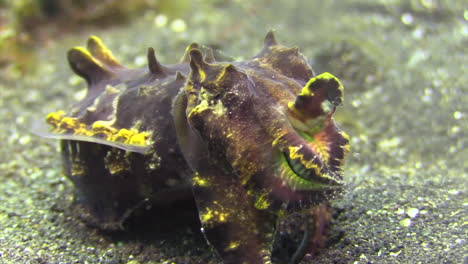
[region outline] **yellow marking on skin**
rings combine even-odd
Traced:
[[[329,151],[330,152],[327,139],[325,133],[324,135],[324,131],[313,136],[314,141],[309,144],[308,144],[314,151],[314,152],[318,153],[321,158],[324,162],[328,162],[330,155]]]
[[[246,185],[249,180],[250,180],[252,175],[253,175],[253,173],[249,171],[245,172],[241,172],[240,179],[241,177],[241,183],[242,185]]]
[[[301,146],[292,146],[288,147],[289,151],[289,155],[291,159],[299,159],[302,165],[307,169],[314,169],[317,173],[317,175],[320,175],[320,169],[319,169],[317,164],[313,163],[313,160],[309,161],[305,160],[303,154],[299,153],[299,150],[302,149],[303,145],[299,145]]]
[[[217,84],[221,83],[226,74],[226,70],[228,66],[226,66],[222,68],[221,72],[217,75],[215,80],[214,83],[219,83]]]
[[[63,128],[72,129],[79,129],[80,127],[80,123],[78,119],[77,118],[67,117],[63,117],[61,121],[61,125]]]
[[[138,132],[136,129],[137,133],[135,134],[130,138],[128,143],[134,145],[146,145],[147,142],[150,137],[150,132],[142,132],[138,133]]]
[[[111,85],[106,85],[105,90],[106,93],[109,94],[116,94],[120,92],[120,90],[118,88]]]
[[[213,210],[209,208],[206,208],[206,212],[203,213],[200,218],[203,224],[208,224],[212,221],[210,220],[215,220],[215,223],[222,223],[226,222],[229,216],[229,214],[225,212],[222,212],[217,210]]]
[[[111,175],[114,175],[125,170],[127,168],[121,165],[124,165],[122,164],[117,161],[115,162],[110,162],[106,164],[106,166],[108,169]]]
[[[258,210],[263,210],[268,209],[270,205],[271,205],[269,200],[268,199],[268,193],[266,192],[265,192],[258,194],[255,198],[255,202],[254,204],[255,208],[260,209]]]
[[[201,101],[199,104],[192,108],[192,109],[188,115],[188,119],[189,119],[194,115],[198,114],[210,108],[207,101]]]
[[[199,48],[198,44],[194,43],[191,44],[186,47],[183,57],[180,60],[181,63],[188,62],[190,61],[190,54],[189,56],[190,50],[191,50],[195,48]]]
[[[240,173],[239,174],[240,179],[242,185],[246,185],[253,175],[258,171],[259,165],[254,162],[249,161],[245,156],[239,155],[238,156],[235,161],[234,159],[232,166],[239,168]]]
[[[266,264],[271,264],[270,255],[270,251],[267,249],[262,249],[260,252],[261,255],[263,255],[262,260],[263,258],[263,263]]]
[[[317,153],[318,153],[321,158],[326,163],[328,163],[329,157],[329,150],[327,144],[323,144],[325,143],[318,141],[313,142],[315,143],[308,145]]]
[[[83,166],[82,165],[82,164],[76,162],[72,162],[71,173],[72,176],[81,176],[85,175],[85,171]]]
[[[75,129],[72,130],[74,130],[74,134],[79,135],[89,136],[93,136],[95,133],[92,131],[88,130],[85,124],[80,123],[79,127]]]
[[[351,145],[349,144],[349,140],[350,140],[349,135],[343,131],[340,131],[339,134],[345,138],[348,142],[348,143],[344,144],[345,145],[339,146],[343,149],[344,153],[344,157],[345,156],[351,151]],[[339,161],[341,165],[344,165],[345,161],[345,158],[343,158],[343,159],[336,160]]]
[[[199,94],[198,92],[198,97],[200,101],[206,101],[210,99],[210,95],[211,95],[209,91],[202,86],[200,89]]]
[[[59,111],[57,112],[53,112],[47,115],[46,122],[53,126],[53,133],[65,133],[68,131],[72,131],[74,135],[90,136],[90,137],[98,135],[105,137],[107,141],[116,142],[133,145],[150,145],[151,132],[145,131],[141,132],[136,129],[127,129],[123,128],[118,130],[112,126],[114,121],[97,120],[90,127],[84,123],[83,123],[77,118],[64,116],[64,111]]]
[[[94,41],[96,45],[96,53],[99,53],[103,58],[102,57],[103,60],[111,62],[117,65],[121,64],[115,59],[115,58],[110,50],[105,46],[100,38],[96,36],[91,36],[90,39],[90,41]]]
[[[111,174],[112,175],[114,175],[123,171],[128,170],[129,166],[128,160],[126,160],[122,152],[115,150],[117,149],[113,149],[109,152],[108,152],[104,160],[105,160],[105,165],[108,170]]]
[[[200,177],[198,173],[196,173],[192,180],[193,180],[193,185],[204,187],[206,187],[210,185],[209,181]]]
[[[351,148],[350,144],[346,144],[343,146],[340,147],[343,148],[345,153],[345,154],[349,152],[350,152]]]
[[[189,119],[194,115],[201,113],[204,111],[208,110],[212,110],[213,114],[215,114],[217,116],[222,116],[226,113],[226,109],[222,102],[218,100],[214,106],[210,106],[206,100],[203,100],[191,110],[188,116]]]
[[[109,135],[117,133],[117,129],[114,128],[110,125],[112,125],[109,121],[99,120],[97,121],[95,121],[92,125],[92,130],[97,133],[103,133]]]
[[[288,109],[299,115],[300,115],[300,113],[296,108],[294,105],[294,102],[288,102],[287,107],[288,105]]]
[[[348,143],[343,146],[341,146],[344,150],[346,155],[347,152],[348,153],[351,149],[351,145]],[[345,138],[348,142],[350,141],[350,138],[348,134],[343,131],[340,131],[339,134]]]
[[[53,126],[57,126],[63,118],[63,117],[65,114],[65,112],[61,110],[60,111],[54,112],[49,113],[46,117],[46,122],[53,125]]]
[[[227,251],[232,250],[234,250],[240,246],[240,241],[231,241],[228,246],[225,250]]]
[[[107,140],[115,142],[121,142],[126,144],[139,145],[146,145],[148,138],[149,140],[150,133],[145,131],[146,132],[140,132],[136,129],[132,129],[128,130],[129,129],[122,128],[115,134],[108,135]]]
[[[318,80],[335,80],[338,84],[338,91],[339,89],[341,93],[343,96],[344,91],[344,87],[338,78],[331,74],[331,73],[326,72],[324,73],[323,73],[310,79],[307,83],[303,88],[299,94],[299,96],[314,96],[314,93],[309,89],[310,85]]]
[[[198,71],[199,77],[200,75],[199,81],[202,82],[206,79],[206,74],[200,67]]]
[[[76,47],[72,49],[79,51],[82,55],[84,55],[86,58],[86,60],[91,61],[92,61],[92,63],[98,66],[103,69],[105,68],[100,61],[95,58],[88,50],[82,47]]]
[[[219,213],[219,222],[225,222],[227,220],[228,214],[226,213]]]
[[[202,223],[208,223],[208,221],[209,221],[214,217],[213,212],[211,209],[207,208],[205,213],[202,214],[200,218],[201,218]]]
[[[184,89],[187,94],[187,98],[188,102],[187,103],[187,107],[186,111],[187,115],[192,111],[198,99],[198,95],[195,90],[192,83],[188,82],[185,87]]]
[[[286,131],[282,130],[278,130],[276,134],[278,134],[272,142],[272,146],[274,147],[280,144],[283,144],[287,142],[284,140],[284,136],[288,134]]]

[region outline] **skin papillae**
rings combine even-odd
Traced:
[[[189,45],[181,61],[177,64],[163,65],[156,59],[153,48],[148,50],[148,67],[141,69],[130,69],[121,65],[97,37],[89,38],[86,49],[80,47],[69,50],[68,59],[72,70],[88,82],[87,96],[69,110],[50,113],[46,119],[51,129],[41,135],[60,139],[64,173],[76,186],[78,202],[89,212],[88,221],[106,229],[117,229],[132,212],[143,204],[162,203],[190,196],[195,199],[205,238],[218,253],[225,263],[271,263],[271,248],[278,220],[293,212],[303,214],[306,221],[312,219],[316,208],[341,193],[343,189],[343,167],[346,154],[349,150],[348,136],[337,127],[332,117],[336,107],[343,102],[343,86],[337,78],[327,72],[316,76],[305,57],[296,49],[279,45],[273,33],[269,32],[265,38],[263,47],[257,55],[245,61],[235,62],[217,61],[210,49],[203,49],[197,44]],[[309,231],[290,263],[299,262],[308,249]]]

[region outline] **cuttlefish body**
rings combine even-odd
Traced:
[[[260,53],[248,60],[237,62],[217,61],[211,50],[195,44],[190,45],[179,64],[164,65],[157,61],[152,48],[148,49],[148,68],[130,69],[121,65],[96,36],[90,38],[86,49],[80,47],[69,50],[68,59],[72,70],[88,82],[87,96],[69,110],[50,113],[46,119],[51,129],[39,134],[60,139],[64,173],[76,186],[78,202],[89,211],[89,220],[104,229],[118,229],[131,212],[144,203],[158,203],[188,195],[195,200],[205,238],[219,254],[225,263],[271,263],[271,248],[279,218],[294,212],[305,214],[340,193],[343,188],[343,167],[346,154],[349,149],[348,136],[337,127],[332,117],[336,107],[343,102],[343,86],[337,78],[327,72],[316,76],[305,58],[296,48],[288,48],[278,44],[272,32],[268,32]],[[305,252],[301,252],[296,259],[300,260]]]

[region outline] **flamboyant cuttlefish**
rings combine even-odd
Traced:
[[[288,48],[279,44],[270,31],[259,54],[245,61],[216,61],[212,51],[195,44],[189,45],[180,63],[163,66],[155,57],[154,50],[150,48],[147,53],[148,67],[130,70],[119,63],[97,37],[90,37],[86,48],[77,47],[68,51],[68,60],[73,71],[88,82],[87,96],[68,111],[59,111],[47,114],[46,121],[51,129],[39,134],[60,139],[64,174],[75,184],[78,200],[89,212],[91,220],[102,228],[115,230],[142,203],[164,202],[188,186],[196,202],[204,236],[226,263],[271,263],[271,248],[278,220],[292,212],[308,213],[312,208],[325,202],[343,189],[342,170],[346,154],[349,150],[348,136],[337,127],[332,118],[335,108],[343,102],[343,86],[337,78],[327,72],[316,76],[305,58],[296,48]],[[298,262],[306,252],[299,248],[292,262]]]

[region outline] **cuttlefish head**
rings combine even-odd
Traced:
[[[244,62],[237,63],[207,62],[199,49],[190,50],[190,60],[191,72],[184,91],[184,104],[187,127],[191,132],[191,139],[187,132],[181,139],[181,147],[196,171],[207,165],[217,166],[231,177],[236,178],[255,199],[255,204],[260,209],[266,209],[285,202],[291,205],[319,204],[343,187],[343,167],[346,154],[349,150],[348,136],[338,128],[333,119],[334,110],[343,102],[344,91],[341,83],[333,74],[325,73],[315,76],[305,58],[298,52],[297,48],[287,48],[278,44],[271,32],[265,38],[265,45],[258,55]]]

